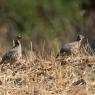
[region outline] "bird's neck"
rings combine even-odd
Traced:
[[[20,41],[18,40],[14,40],[14,48],[20,46],[21,46]]]

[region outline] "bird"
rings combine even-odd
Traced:
[[[81,45],[82,42],[85,37],[82,35],[78,35],[75,41],[70,43],[65,44],[60,50],[56,57],[57,58],[60,56],[66,55],[67,56],[73,54],[77,54],[79,52]]]
[[[20,60],[20,59],[22,56],[22,50],[20,41],[21,37],[22,36],[16,36],[16,38],[14,40],[14,44],[13,48],[4,54],[0,63],[0,65],[3,64],[10,63],[11,64],[19,60]]]

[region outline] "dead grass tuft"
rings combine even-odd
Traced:
[[[95,55],[89,56],[91,55],[87,55],[77,54],[77,56],[74,56],[72,55],[67,58],[56,60],[55,58],[55,54],[56,53],[52,52],[46,57],[43,57],[43,56],[39,54],[40,55],[33,54],[33,52],[19,62],[12,64],[14,65],[8,66],[4,66],[4,71],[0,71],[0,91],[0,95],[95,95]],[[85,84],[78,83],[80,84],[77,85],[73,85],[73,83],[79,81],[77,80],[83,79],[85,82]],[[2,65],[1,67],[0,65],[0,70],[1,70]]]

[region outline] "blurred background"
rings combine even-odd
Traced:
[[[76,37],[76,35],[81,33],[87,37],[88,37],[90,43],[92,47],[95,47],[94,45],[95,35],[95,0],[0,0],[0,50],[0,54],[4,53],[1,51],[5,51],[7,50],[11,47],[13,38],[18,34],[22,35],[23,39],[22,38],[22,42],[24,49],[25,50],[30,48],[30,42],[32,39],[33,45],[33,47],[37,50],[41,50],[44,45],[45,49],[45,50],[52,49],[52,48],[56,50],[57,51],[59,47],[68,42],[69,42],[73,41]]]

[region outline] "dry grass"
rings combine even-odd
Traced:
[[[54,55],[55,55],[53,51],[47,58],[42,58],[42,56],[38,55],[40,56],[35,57],[35,55],[30,53],[28,57],[27,55],[27,58],[23,58],[20,62],[17,62],[10,66],[6,65],[6,67],[5,65],[2,72],[1,68],[3,66],[0,66],[0,95],[95,95],[95,56],[86,56],[78,54],[77,56],[71,56],[63,60],[63,59],[58,60],[60,61],[56,61]],[[79,80],[80,79],[84,79],[86,83],[84,84],[73,85],[73,83]]]

